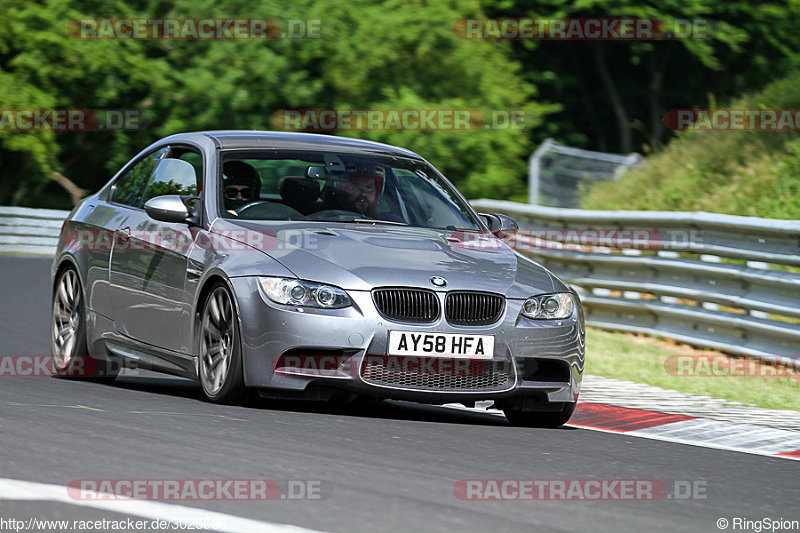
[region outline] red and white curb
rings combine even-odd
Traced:
[[[743,424],[633,408],[586,402],[579,402],[575,412],[566,426],[664,441],[745,453],[800,460],[800,432],[751,424]],[[468,409],[461,404],[446,404],[445,407],[505,417],[502,411],[487,408],[491,401]]]
[[[628,381],[585,375],[580,400],[575,412],[567,425],[572,427],[738,452],[800,460],[800,411],[766,409],[722,399],[690,394]],[[448,404],[447,407],[504,416],[501,411],[488,408],[493,402],[478,402],[475,408],[466,408],[459,404]]]
[[[581,387],[581,400],[585,402],[614,405],[624,407],[685,415],[696,418],[706,418],[744,424],[752,424],[793,431],[800,431],[800,411],[784,409],[768,409],[724,399],[682,392],[630,381],[591,375],[584,375]]]
[[[575,413],[567,425],[574,427],[624,434],[626,435],[719,449],[800,460],[800,432],[768,427],[754,424],[743,424],[640,409],[593,403],[579,403]]]

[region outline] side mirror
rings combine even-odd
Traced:
[[[505,241],[516,235],[519,229],[518,224],[510,217],[506,215],[497,213],[479,213],[479,215],[483,220],[491,232],[497,237]]]
[[[145,203],[144,208],[147,214],[152,218],[159,221],[172,223],[179,222],[186,222],[191,214],[179,195],[163,195],[152,198]]]

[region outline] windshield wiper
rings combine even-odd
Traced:
[[[328,219],[324,218],[314,218],[306,220],[310,221],[329,222],[354,223],[384,224],[393,225],[407,226],[408,224],[404,222],[392,221],[376,219],[360,218],[332,218]]]

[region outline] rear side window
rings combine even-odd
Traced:
[[[141,204],[142,197],[149,178],[158,163],[169,148],[165,147],[148,154],[144,157],[122,176],[115,183],[113,192],[111,197],[111,201],[117,203],[137,207]]]

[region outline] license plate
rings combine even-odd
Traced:
[[[389,340],[388,355],[424,356],[441,357],[459,357],[475,359],[492,359],[494,354],[494,337],[489,335],[473,335],[455,334],[389,331]]]

